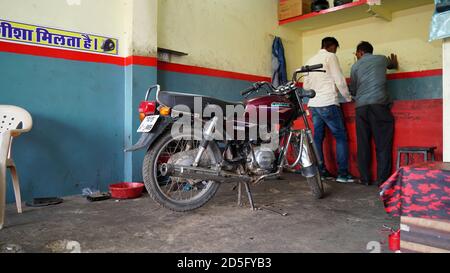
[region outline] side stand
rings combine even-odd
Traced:
[[[249,202],[251,209],[251,210],[255,211],[256,209],[254,205],[254,203],[252,195],[250,188],[250,186],[248,182],[238,182],[238,206],[241,207],[243,206],[242,199],[242,184],[245,184],[245,187]]]

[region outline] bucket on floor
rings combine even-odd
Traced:
[[[109,186],[112,198],[121,199],[132,199],[137,198],[141,196],[144,188],[144,184],[142,183],[128,182],[122,182],[124,183],[113,184]]]
[[[389,249],[394,252],[399,251],[400,249],[400,230],[393,232],[389,235]]]

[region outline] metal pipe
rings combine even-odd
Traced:
[[[301,160],[303,152],[304,138],[304,133],[302,130],[301,137],[299,148],[299,153],[296,160],[292,165],[288,165],[288,168],[293,168],[299,164]]]
[[[205,125],[204,135],[204,139],[202,142],[198,152],[193,163],[193,167],[197,167],[199,164],[202,156],[206,149],[209,144],[209,142],[213,140],[214,138],[213,132],[215,128],[218,121],[218,117],[214,117],[209,123]]]
[[[250,187],[248,182],[245,182],[246,191],[248,196],[249,202],[252,210],[256,210],[254,204],[253,198],[251,192]]]
[[[187,166],[182,166],[165,163],[161,165],[160,170],[162,176],[168,176],[182,178],[187,179],[206,180],[206,181],[210,180],[224,183],[239,182],[250,182],[251,180],[250,176],[241,175],[221,170],[215,170],[204,168],[193,167]]]
[[[292,130],[289,134],[289,136],[286,143],[282,148],[280,152],[279,159],[280,159],[279,166],[279,167],[283,167],[286,160],[286,154],[288,150],[289,144],[291,140],[293,134]]]
[[[310,130],[306,130],[306,133],[309,141],[312,147],[314,154],[315,160],[316,160],[318,165],[321,166],[324,164],[323,160],[320,156],[318,150],[318,149],[313,139],[312,131],[309,129]]]
[[[147,90],[145,98],[145,101],[148,101],[149,97],[150,94],[152,90],[156,88],[157,92],[156,93],[156,97],[157,99],[160,91],[160,85],[154,85],[152,86]]]
[[[271,178],[279,177],[282,171],[283,167],[279,167],[278,171],[275,173],[264,175],[259,177],[254,183],[255,185],[260,183],[264,180]]]

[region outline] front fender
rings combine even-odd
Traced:
[[[125,152],[133,152],[144,149],[148,149],[159,136],[173,123],[173,119],[170,117],[161,117],[158,123],[150,133],[143,133],[140,138],[136,144],[129,148],[125,149]]]

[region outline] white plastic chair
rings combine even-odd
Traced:
[[[32,128],[32,117],[27,111],[19,107],[8,105],[0,105],[0,230],[2,229],[4,222],[6,198],[6,170],[9,169],[12,177],[18,213],[22,213],[20,189],[18,176],[15,164],[14,163],[11,152],[13,138],[20,136],[22,133],[29,132]]]

